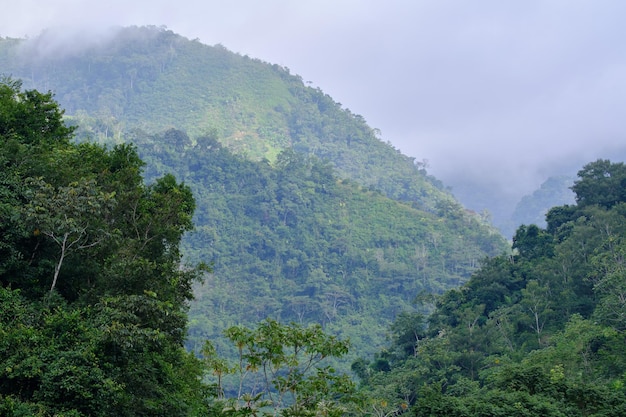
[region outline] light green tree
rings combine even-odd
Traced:
[[[339,358],[348,353],[349,343],[326,334],[319,325],[305,327],[295,324],[283,325],[272,319],[265,319],[255,330],[240,326],[229,327],[225,332],[226,336],[235,346],[239,356],[235,365],[231,365],[219,358],[213,345],[208,341],[203,351],[205,362],[216,377],[219,404],[224,415],[243,416],[253,415],[276,416],[314,416],[319,415],[338,416],[343,414],[345,410],[341,403],[354,392],[355,386],[347,375],[338,375],[332,367],[325,364],[330,358]],[[234,376],[237,381],[236,392],[222,394],[224,388],[221,383],[226,374]]]

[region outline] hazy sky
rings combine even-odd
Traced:
[[[285,66],[324,91],[382,131],[382,138],[412,157],[429,160],[430,171],[445,181],[452,176],[482,177],[520,194],[539,185],[548,166],[561,158],[589,160],[604,156],[603,149],[626,141],[626,0],[535,0],[513,1],[491,0],[253,0],[0,0],[0,36],[36,36],[44,27],[66,27],[71,39],[85,39],[84,30],[100,29],[112,25],[163,25],[182,35],[211,45],[219,43],[233,51]]]

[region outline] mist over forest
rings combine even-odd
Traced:
[[[462,113],[460,102],[432,101],[433,112],[411,120],[432,133],[411,144],[441,144],[450,134],[432,128],[446,124],[445,111],[463,114],[454,128],[464,133],[472,151],[430,148],[436,159],[409,156],[359,114],[288,67],[181,36],[164,26],[127,26],[98,32],[50,30],[30,39],[0,37],[0,292],[2,345],[0,349],[0,415],[135,416],[162,415],[217,416],[470,416],[618,416],[626,414],[624,255],[626,251],[626,170],[621,146],[600,139],[592,148],[573,136],[570,148],[544,142],[544,150],[522,140],[481,147],[482,120],[472,126],[472,112]],[[504,109],[492,130],[502,133],[533,114],[511,117]],[[477,87],[456,80],[470,100]],[[431,80],[442,86],[445,72]],[[505,89],[476,102],[504,95]],[[489,165],[477,155],[491,154]],[[408,109],[398,100],[399,115]]]

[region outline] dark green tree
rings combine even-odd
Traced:
[[[19,82],[6,80],[0,86],[0,305],[0,413],[4,415],[143,416],[204,415],[206,392],[201,381],[202,363],[184,349],[187,304],[191,297],[191,284],[199,277],[200,267],[182,267],[179,246],[183,234],[191,228],[195,202],[190,190],[169,174],[149,185],[144,185],[141,171],[143,165],[134,148],[124,145],[111,150],[89,143],[75,144],[70,141],[72,130],[63,124],[61,111],[50,95],[31,91],[21,92]]]
[[[573,184],[572,189],[576,195],[576,201],[579,207],[583,207],[591,205],[599,205],[605,208],[609,208],[618,203],[626,201],[626,166],[622,163],[611,163],[611,161],[599,159],[586,165],[578,173],[579,179]]]
[[[513,249],[518,249],[519,255],[526,259],[531,259],[539,257],[549,257],[553,255],[553,247],[552,242],[553,238],[550,234],[533,224],[527,226],[523,225],[518,228],[513,239]]]

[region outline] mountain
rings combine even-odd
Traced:
[[[446,186],[450,187],[454,195],[466,208],[479,212],[489,212],[492,224],[506,237],[511,239],[520,224],[530,224],[545,225],[544,214],[551,207],[573,202],[574,196],[570,189],[571,183],[576,176],[581,167],[589,161],[600,159],[608,159],[614,161],[621,161],[626,160],[626,147],[619,144],[609,146],[591,147],[579,155],[565,154],[559,159],[552,160],[548,165],[541,167],[541,183],[534,189],[522,194],[518,190],[500,185],[496,181],[486,180],[477,180],[461,174],[457,176],[445,178]]]
[[[575,203],[575,194],[570,190],[574,182],[574,178],[569,176],[554,176],[547,179],[540,187],[531,194],[523,197],[516,206],[511,219],[511,224],[517,227],[523,224],[527,225],[534,224],[542,227],[546,226],[545,216],[552,207]]]
[[[53,91],[66,112],[66,121],[77,126],[77,140],[111,144],[132,141],[146,164],[145,175],[148,181],[170,172],[190,187],[196,200],[195,231],[183,239],[183,251],[188,262],[212,261],[214,271],[195,289],[196,299],[190,307],[189,347],[195,349],[207,338],[216,340],[229,324],[247,324],[269,317],[302,323],[319,322],[335,333],[351,339],[357,355],[371,353],[384,344],[388,325],[401,311],[417,309],[413,300],[422,292],[439,293],[466,282],[483,259],[509,250],[506,241],[480,215],[464,209],[423,166],[382,141],[361,116],[355,115],[320,90],[307,87],[300,77],[290,74],[287,69],[184,38],[162,27],[133,27],[113,30],[106,39],[81,40],[81,44],[60,43],[51,31],[33,40],[0,39],[0,73],[22,79],[25,87]]]

